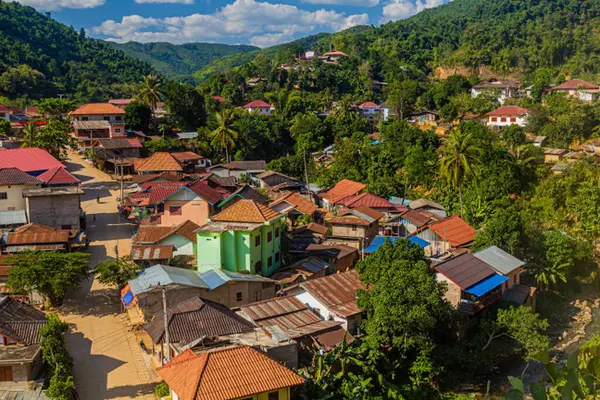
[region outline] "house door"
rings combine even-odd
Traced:
[[[12,366],[0,366],[0,381],[12,381],[13,379],[12,370]]]

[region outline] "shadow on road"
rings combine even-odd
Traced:
[[[66,165],[68,171],[70,172],[79,171],[83,169],[84,169],[82,165],[75,163],[71,162],[67,162]]]
[[[115,387],[108,390],[106,392],[107,399],[118,398],[136,398],[153,394],[153,384],[142,384],[138,385],[131,385]]]
[[[92,342],[81,333],[76,332],[67,334],[67,343],[70,353],[74,359],[74,374],[77,392],[81,399],[90,400],[115,398],[107,393],[107,377],[110,372],[125,364],[123,361],[107,356],[96,354],[91,354],[91,348]],[[111,336],[95,342],[95,347],[108,343],[110,345],[116,341],[125,339]],[[94,352],[99,352],[96,348]]]
[[[98,289],[91,291],[91,285],[93,278],[92,277],[83,283],[78,290],[86,291],[88,292],[84,302],[82,303],[74,299],[70,301],[66,301],[61,308],[61,313],[76,316],[92,316],[100,318],[107,316],[120,314],[119,294],[116,288],[110,288]],[[79,294],[76,298],[80,298]]]

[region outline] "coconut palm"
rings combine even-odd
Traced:
[[[139,85],[138,91],[138,95],[139,99],[151,106],[153,123],[155,129],[156,131],[156,125],[155,112],[158,104],[161,100],[163,98],[163,94],[161,90],[161,83],[159,77],[154,74],[144,76],[143,81]]]
[[[229,149],[235,147],[236,141],[239,137],[239,133],[233,129],[232,125],[236,114],[235,109],[224,109],[220,112],[214,114],[218,127],[208,134],[212,145],[225,151],[226,161],[229,164]]]
[[[459,190],[461,217],[463,213],[463,205],[462,190],[465,183],[474,175],[477,168],[481,165],[483,152],[481,148],[478,146],[472,133],[460,128],[451,132],[441,148],[442,157],[440,161],[440,173],[441,177],[445,178],[448,182]]]
[[[23,142],[21,147],[26,148],[36,147],[35,146],[35,142],[37,133],[36,129],[36,125],[34,123],[30,123],[26,125],[25,126],[23,130]]]

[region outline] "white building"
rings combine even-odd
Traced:
[[[243,108],[247,109],[249,113],[252,113],[256,112],[260,115],[272,115],[272,113],[274,109],[274,107],[268,103],[262,100],[255,100],[243,106]]]
[[[103,135],[101,132],[94,133],[94,138],[111,138],[115,136],[120,136],[125,135],[125,111],[115,105],[107,103],[90,103],[82,106],[70,113],[72,121],[82,122],[103,121],[108,122],[108,127],[94,126],[89,129],[78,129],[82,131],[97,130],[101,131],[108,129]],[[76,136],[80,137],[88,135],[88,132],[79,132],[75,126]]]
[[[482,94],[487,93],[494,95],[497,95],[497,101],[503,105],[506,99],[518,97],[519,89],[517,82],[512,80],[499,80],[495,78],[480,83],[474,86],[471,90],[472,97],[475,98]]]
[[[524,108],[516,106],[503,106],[499,108],[486,114],[487,121],[485,125],[497,127],[502,127],[509,126],[515,124],[524,127],[526,124],[529,111]]]

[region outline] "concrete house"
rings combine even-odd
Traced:
[[[179,264],[189,264],[196,254],[196,236],[194,232],[200,226],[189,220],[175,226],[141,225],[133,239],[133,244],[137,246],[171,246],[170,254],[172,259]],[[137,247],[136,251],[144,251],[144,248]]]
[[[528,109],[516,106],[503,106],[486,114],[487,122],[486,120],[486,125],[492,127],[504,127],[512,125],[517,125],[523,127],[527,124],[527,120],[529,113]]]
[[[157,369],[158,374],[164,379],[171,391],[171,399],[176,400],[195,400],[200,399],[223,400],[291,400],[291,388],[303,384],[305,379],[286,367],[280,364],[263,353],[248,346],[236,346],[206,352],[199,355],[188,349],[173,359],[164,366]],[[244,376],[244,384],[240,384],[240,375]]]
[[[250,113],[256,113],[259,115],[268,116],[272,115],[273,110],[274,112],[274,107],[270,104],[262,100],[253,100],[242,107]]]
[[[347,197],[341,200],[338,204],[346,208],[368,207],[372,209],[376,210],[388,216],[392,210],[396,208],[391,202],[385,199],[367,192],[358,195],[352,196]]]
[[[275,171],[266,171],[256,176],[260,183],[260,187],[263,188],[275,187],[283,183],[299,184],[300,183],[297,179]]]
[[[204,225],[209,217],[215,212],[217,205],[223,198],[219,192],[209,186],[207,181],[201,180],[187,184],[167,196],[162,200],[163,208],[163,214],[160,220],[160,224],[166,226],[173,225],[177,225],[189,220],[200,226]]]
[[[40,330],[46,323],[45,314],[31,306],[8,297],[3,297],[0,301],[0,382],[24,382],[31,381],[37,378],[43,366],[40,344]]]
[[[137,174],[156,174],[164,172],[187,173],[192,174],[196,172],[196,167],[200,161],[204,159],[204,157],[192,152],[175,152],[171,153],[167,152],[156,152],[148,158],[135,160],[134,165],[134,169]]]
[[[318,206],[304,197],[296,193],[291,193],[276,200],[269,205],[269,207],[278,212],[282,213],[286,213],[288,218],[293,226],[298,217],[304,215],[313,219],[315,218],[317,214]]]
[[[447,283],[448,287],[445,297],[452,305],[467,314],[472,315],[476,314],[493,304],[498,302],[502,298],[503,285],[509,278],[495,272],[489,265],[473,255],[469,253],[464,254],[454,257],[432,266],[437,272],[437,277],[438,281]]]
[[[519,86],[517,82],[512,80],[503,80],[492,78],[475,85],[471,90],[471,95],[475,98],[483,94],[487,94],[492,96],[496,96],[497,101],[501,104],[504,104],[507,99],[513,98],[517,98],[519,94]]]
[[[431,244],[425,250],[425,255],[433,257],[438,257],[446,253],[451,249],[458,248],[464,248],[469,246],[474,242],[477,231],[458,216],[452,216],[438,222],[430,223],[413,234],[422,239],[423,239]]]
[[[6,211],[12,211],[25,210],[25,199],[23,196],[23,191],[26,190],[40,188],[44,182],[24,172],[17,168],[2,168],[0,171],[0,213]]]
[[[58,229],[67,229],[77,231],[81,230],[81,218],[82,214],[80,198],[84,193],[78,186],[67,186],[65,187],[50,187],[35,189],[31,189],[23,191],[23,195],[26,201],[26,213],[28,222],[34,222],[52,227]]]
[[[71,119],[73,123],[74,134],[79,143],[81,148],[91,148],[94,139],[105,138],[111,138],[125,135],[125,111],[115,105],[107,103],[90,103],[82,106],[70,113]]]
[[[433,222],[438,222],[444,219],[438,215],[424,209],[410,209],[405,212],[397,216],[395,216],[389,219],[386,225],[390,227],[391,233],[403,237],[411,235]]]
[[[237,272],[241,272],[269,276],[275,272],[281,264],[281,245],[282,229],[281,222],[285,215],[251,200],[241,200],[210,218],[210,222],[197,230],[197,260],[199,268],[214,268]]]
[[[360,281],[356,270],[349,271],[331,275],[324,277],[303,282],[284,290],[285,295],[294,297],[307,306],[314,312],[321,316],[324,321],[336,321],[343,322],[342,327],[352,334],[356,334],[360,326],[362,319],[362,312],[358,307],[356,303],[357,291],[366,289],[365,285]]]
[[[159,285],[167,288],[166,297],[168,305],[174,305],[195,297],[201,297],[224,305],[229,308],[241,306],[253,302],[273,298],[276,292],[276,281],[259,276],[214,269],[207,269],[200,271],[162,265],[155,265],[140,272],[137,278],[129,281],[127,286],[121,291],[121,300],[132,320],[141,321],[147,321],[163,310],[162,294]]]
[[[360,116],[370,121],[375,121],[379,119],[380,115],[380,110],[378,105],[372,102],[364,102],[358,106]]]
[[[600,92],[600,86],[580,79],[572,79],[550,89],[551,93],[564,93],[568,97],[575,98],[585,102],[591,102],[596,100]]]
[[[508,253],[496,246],[492,246],[472,254],[473,255],[493,268],[496,272],[509,278],[504,284],[503,291],[510,289],[516,285],[520,285],[520,276],[525,262]]]
[[[220,177],[232,177],[239,178],[243,175],[257,176],[266,171],[266,161],[262,160],[249,160],[247,161],[232,161],[228,164],[221,164],[215,165],[209,168],[209,171]]]

